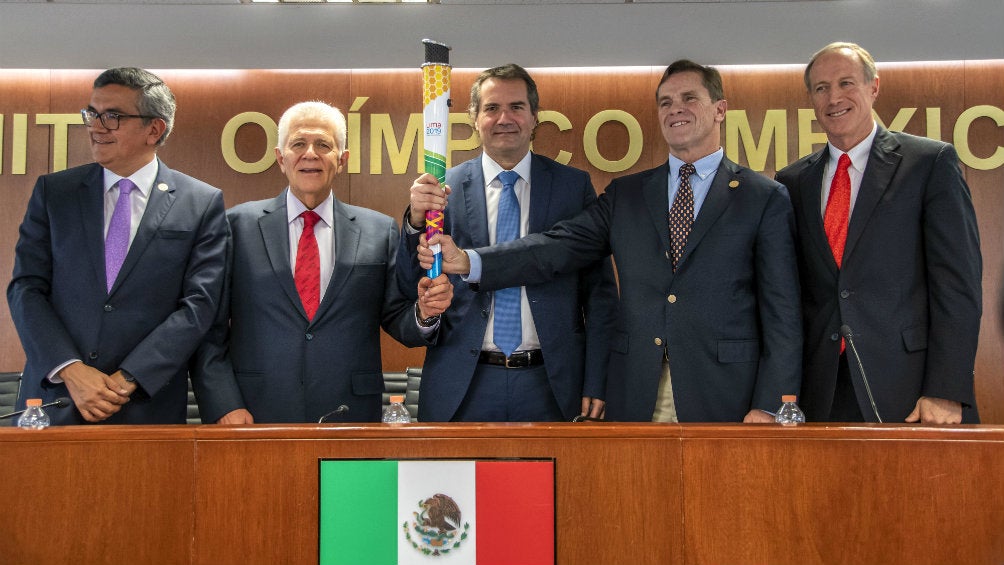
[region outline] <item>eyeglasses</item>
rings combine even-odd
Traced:
[[[124,114],[116,112],[107,111],[102,113],[98,113],[90,109],[81,109],[81,114],[85,125],[90,127],[94,124],[95,120],[99,120],[102,126],[108,130],[117,130],[120,125],[120,120],[124,118],[134,118],[153,119],[158,116],[139,115],[133,114]]]

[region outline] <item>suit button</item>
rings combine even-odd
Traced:
[[[486,309],[481,311],[481,314],[483,318],[488,318],[489,314],[489,310]]]
[[[88,354],[89,359],[94,360],[98,358],[98,353],[95,351],[93,351]]]
[[[105,312],[110,312],[114,310],[114,308],[112,305],[108,304],[105,304],[103,308]]]
[[[314,337],[312,333],[309,333],[305,334],[305,338],[309,341],[313,339],[313,337]]]
[[[654,344],[658,346],[662,346],[663,345],[663,341],[661,338],[657,337],[654,340]]]
[[[840,339],[840,335],[837,333],[833,333],[830,337],[831,341],[836,341]]]
[[[850,292],[847,290],[842,290],[840,293],[840,297],[844,299],[848,298],[850,296]]]
[[[677,300],[677,298],[675,294],[672,294],[667,297],[667,301],[671,304],[675,304],[675,303]]]

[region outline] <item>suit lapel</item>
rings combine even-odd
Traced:
[[[545,162],[531,153],[530,205],[529,225],[528,233],[537,233],[545,231],[551,225],[548,221],[548,209],[551,198],[550,189],[552,185],[552,174]]]
[[[668,161],[661,166],[654,170],[643,183],[642,190],[644,200],[654,227],[662,242],[665,253],[669,254],[671,247],[669,232],[668,213],[669,209],[668,194],[668,182],[669,168]]]
[[[91,258],[90,262],[94,269],[95,280],[101,282],[103,291],[107,289],[107,285],[105,269],[104,234],[104,193],[103,168],[99,165],[94,165],[93,170],[82,183],[81,187],[75,193],[80,202],[76,209],[81,211],[81,222],[86,251]]]
[[[177,189],[173,172],[159,161],[157,177],[151,190],[145,211],[138,227],[136,235],[131,244],[111,293],[115,292],[138,262],[140,258],[155,236],[160,226],[178,197],[175,193]]]
[[[322,318],[325,313],[341,293],[341,289],[347,282],[351,274],[353,267],[357,262],[361,233],[359,228],[355,221],[356,217],[348,207],[333,196],[334,238],[334,262],[332,275],[325,291],[324,296],[312,322],[312,325]]]
[[[677,266],[677,271],[685,264],[688,257],[726,209],[731,201],[732,190],[742,190],[740,170],[737,165],[723,157],[708,193],[705,198],[689,235],[680,260]]]
[[[306,315],[292,275],[291,260],[289,256],[289,230],[287,218],[286,197],[286,190],[264,207],[258,222],[267,256],[280,287],[305,319]]]
[[[856,243],[859,239],[871,215],[887,190],[898,167],[901,160],[901,155],[895,152],[899,145],[895,138],[886,130],[880,127],[874,139],[852,214],[849,223],[844,255],[845,260],[850,256]]]
[[[825,167],[829,157],[828,150],[825,148],[812,156],[806,163],[806,167],[799,172],[798,186],[802,187],[796,197],[802,200],[800,221],[807,226],[807,233],[810,234],[811,242],[819,255],[828,258],[827,264],[833,273],[837,273],[837,267],[826,235],[823,221],[821,195]]]
[[[461,185],[461,191],[463,209],[468,223],[466,233],[470,234],[471,243],[472,247],[485,247],[490,245],[486,206],[485,185],[480,157],[469,161],[463,165],[463,177]]]

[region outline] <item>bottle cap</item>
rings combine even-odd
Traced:
[[[405,396],[403,395],[392,395],[389,399],[391,403],[402,403],[404,402]]]
[[[32,398],[26,400],[26,407],[40,407],[42,404],[42,399],[38,398]]]
[[[783,403],[792,402],[796,402],[796,398],[797,399],[796,395],[783,395],[782,397],[782,401]]]

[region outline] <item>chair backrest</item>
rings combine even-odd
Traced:
[[[391,395],[405,395],[405,405],[413,419],[417,421],[418,409],[419,391],[422,369],[409,367],[403,372],[389,372],[383,374],[385,390],[382,396],[383,406],[389,405],[389,399]],[[201,424],[200,416],[190,378],[188,384],[187,424]],[[10,399],[11,407],[16,399],[17,387],[13,391],[14,398]],[[4,390],[2,381],[0,381],[0,393]],[[19,382],[20,374],[14,374]],[[5,399],[0,395],[0,404]],[[7,409],[4,413],[11,411]]]
[[[417,421],[418,414],[420,382],[422,375],[422,367],[407,367],[405,372],[407,376],[407,383],[405,404],[411,414],[414,421]]]
[[[21,380],[21,373],[15,372],[13,373],[0,373],[0,414],[6,414],[14,411]],[[17,418],[9,418],[0,421],[0,426],[11,426]]]
[[[186,420],[188,424],[200,424],[202,423],[199,412],[198,406],[192,386],[191,379],[188,379],[187,408]]]
[[[389,399],[391,395],[405,395],[405,406],[408,410],[413,420],[417,422],[418,408],[418,388],[421,377],[421,368],[413,368],[409,367],[403,372],[394,372],[384,373],[384,380],[385,390],[383,394],[383,406],[389,405]]]

